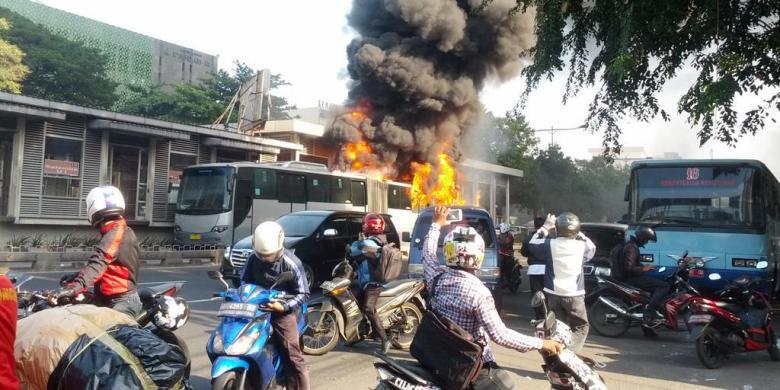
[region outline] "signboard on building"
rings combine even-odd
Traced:
[[[44,159],[44,174],[55,175],[62,175],[78,177],[79,175],[79,163],[77,162],[60,160]]]
[[[178,185],[180,184],[181,176],[184,172],[181,170],[175,170],[171,169],[170,171],[169,169],[169,182],[173,185]]]

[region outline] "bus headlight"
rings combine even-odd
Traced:
[[[216,225],[218,226],[214,226],[211,230],[212,232],[221,233],[226,231],[229,227],[228,225]]]

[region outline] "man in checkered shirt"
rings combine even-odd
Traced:
[[[505,370],[500,369],[496,363],[488,342],[488,337],[500,345],[522,352],[537,350],[550,354],[557,354],[563,349],[563,345],[555,341],[526,336],[507,328],[499,316],[491,293],[474,273],[481,265],[484,258],[484,241],[474,228],[463,226],[455,226],[444,240],[444,247],[446,266],[440,264],[437,255],[437,247],[441,228],[447,224],[446,219],[449,209],[439,206],[434,209],[433,221],[423,244],[424,277],[430,292],[436,277],[435,295],[431,295],[431,307],[438,313],[456,323],[471,334],[479,344],[483,345],[483,368],[473,385],[473,389],[515,389],[514,381]]]

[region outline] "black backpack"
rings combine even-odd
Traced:
[[[375,267],[373,269],[373,276],[376,281],[383,284],[396,279],[399,277],[403,266],[403,256],[401,250],[396,247],[394,243],[386,243],[381,248],[381,256]]]
[[[611,277],[618,280],[622,280],[624,278],[625,274],[623,254],[625,243],[621,243],[615,245],[610,251],[609,258],[611,266]]]

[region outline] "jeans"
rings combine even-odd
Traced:
[[[119,295],[110,297],[101,297],[102,306],[109,307],[125,314],[135,319],[140,315],[143,309],[141,301],[137,291],[134,291]]]
[[[529,281],[531,292],[532,298],[538,291],[543,291],[544,285],[544,281],[545,275],[541,274],[542,275],[529,275]],[[544,307],[534,307],[534,311],[535,319],[539,320],[544,318]]]
[[[648,276],[639,276],[637,277],[631,277],[624,280],[628,284],[652,293],[651,299],[648,305],[648,309],[656,310],[660,309],[663,304],[666,297],[669,293],[672,287],[667,283],[661,280]]]
[[[362,309],[365,315],[371,324],[375,335],[381,339],[384,342],[387,338],[386,332],[376,311],[376,305],[379,295],[385,289],[380,285],[372,283],[368,283],[363,290]]]
[[[281,356],[281,360],[286,379],[286,388],[292,390],[307,390],[310,388],[309,379],[309,375],[299,343],[299,333],[297,327],[298,318],[297,309],[289,313],[272,313],[271,322],[273,330],[273,340]]]
[[[567,324],[572,330],[572,344],[569,349],[578,354],[583,347],[589,330],[589,325],[584,295],[576,296],[559,296],[554,294],[546,293],[548,309],[554,312],[557,319]]]
[[[471,386],[471,389],[476,390],[510,390],[518,388],[516,382],[508,372],[500,367],[494,362],[485,362],[481,370]]]

